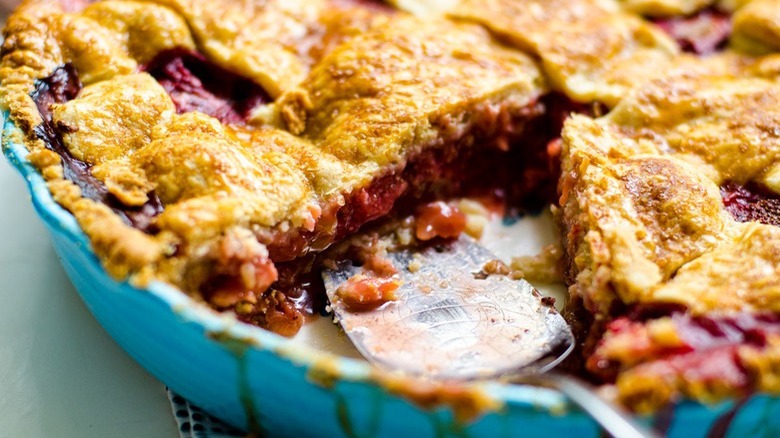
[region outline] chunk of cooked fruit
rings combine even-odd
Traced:
[[[417,220],[415,232],[417,238],[422,241],[427,241],[436,237],[449,238],[453,238],[457,237],[466,229],[467,217],[455,207],[449,205],[441,201],[437,201],[419,207],[417,213]]]
[[[337,289],[336,294],[341,303],[343,303],[347,310],[354,312],[364,312],[374,310],[386,303],[396,299],[395,292],[400,286],[400,280],[393,278],[388,278],[367,276],[363,274],[357,274],[349,279]]]
[[[278,273],[265,248],[250,233],[240,230],[230,230],[212,252],[215,275],[203,286],[203,295],[211,304],[218,308],[228,308],[243,302],[256,303],[260,295],[270,287],[278,278]]]

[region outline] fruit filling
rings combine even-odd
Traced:
[[[762,188],[755,185],[749,185],[745,186],[734,183],[727,183],[721,187],[721,195],[725,208],[737,221],[742,222],[754,221],[770,225],[780,226],[780,197]]]
[[[706,9],[687,17],[675,17],[656,20],[656,24],[678,42],[682,50],[699,55],[708,55],[723,49],[727,43],[732,31],[731,14],[714,9]]]
[[[666,368],[673,369],[675,364],[681,361],[687,364],[687,370],[704,375],[710,366],[707,362],[709,351],[713,350],[734,352],[740,346],[765,347],[768,337],[780,335],[780,317],[774,314],[744,314],[698,317],[680,312],[675,312],[665,317],[646,320],[637,320],[629,316],[617,318],[609,323],[600,344],[589,358],[586,365],[587,369],[604,381],[614,381],[618,369],[648,362],[655,363],[654,367],[659,370]],[[739,364],[730,364],[727,369],[739,369]],[[744,375],[739,380],[747,380]],[[739,360],[735,355],[732,360]]]
[[[225,124],[242,124],[246,122],[254,108],[271,100],[262,88],[242,77],[219,67],[209,62],[197,52],[181,50],[169,50],[159,54],[141,70],[148,72],[162,85],[173,101],[179,113],[198,111],[216,118]]]

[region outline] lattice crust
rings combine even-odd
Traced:
[[[733,42],[736,47],[749,52],[762,54],[780,50],[780,0],[752,0],[734,14],[734,35]]]
[[[584,286],[588,281],[580,281],[582,296],[613,290],[623,302],[670,300],[688,305],[696,311],[751,309],[751,294],[762,294],[764,290],[748,280],[753,265],[758,276],[763,262],[772,262],[772,252],[754,247],[758,254],[748,254],[736,244],[748,234],[744,225],[732,220],[720,201],[719,187],[730,181],[743,185],[756,181],[777,192],[779,188],[774,183],[780,148],[778,101],[780,90],[775,82],[763,78],[746,76],[749,69],[740,58],[731,58],[717,75],[712,63],[698,74],[692,69],[652,81],[637,89],[608,115],[598,120],[581,117],[571,118],[565,129],[563,197],[567,224],[586,226],[569,239],[582,244],[574,252],[595,255],[581,258],[577,268],[583,280],[589,276],[595,281],[607,278],[610,285]],[[702,283],[700,288],[674,287],[690,281],[697,268],[708,268],[702,277],[720,278],[727,273],[713,274],[714,264],[689,263],[707,252],[736,245],[732,256],[714,255],[720,263],[739,265],[737,254],[744,254],[744,274],[742,287],[735,287],[735,282]],[[607,313],[610,301],[598,297],[587,301]],[[767,294],[774,290],[774,281],[764,275]],[[617,254],[637,256],[615,260]],[[742,78],[732,75],[742,68]],[[775,229],[768,225],[756,225],[761,228]],[[606,268],[611,274],[599,273]]]
[[[475,25],[459,24],[440,19],[428,19],[423,27],[418,18],[407,17],[395,19],[341,45],[319,63],[297,91],[282,99],[282,111],[291,130],[318,143],[318,147],[346,162],[358,166],[374,162],[380,167],[402,162],[405,155],[442,141],[442,132],[457,138],[472,124],[480,124],[480,112],[496,111],[489,106],[509,105],[510,111],[517,112],[539,97],[545,87],[544,79],[531,59],[522,53],[510,50],[493,43],[487,32]]]
[[[621,11],[614,2],[586,0],[529,1],[492,0],[485,2],[474,0],[464,0],[449,14],[460,19],[476,21],[486,26],[517,47],[535,54],[541,58],[543,68],[553,87],[582,102],[598,101],[612,106],[629,90],[670,65],[672,59],[677,53],[677,46],[664,34],[648,23]]]

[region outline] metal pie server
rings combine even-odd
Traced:
[[[334,316],[357,349],[368,360],[381,368],[431,379],[461,380],[508,379],[514,382],[556,388],[590,415],[610,434],[617,437],[655,437],[654,433],[641,427],[625,411],[601,398],[586,384],[572,377],[549,371],[567,357],[574,348],[574,337],[563,317],[526,281],[512,279],[504,275],[485,275],[483,266],[497,257],[472,239],[464,236],[450,243],[414,251],[404,250],[388,253],[387,258],[397,271],[392,278],[400,283],[393,299],[372,310],[353,311],[345,303],[339,290],[352,279],[373,275],[349,261],[340,262],[337,269],[323,271],[323,279]]]

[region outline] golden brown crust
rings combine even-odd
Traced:
[[[717,187],[685,163],[673,157],[642,154],[631,158],[631,151],[625,151],[620,137],[598,122],[579,116],[569,120],[564,131],[563,169],[565,181],[564,223],[569,233],[569,254],[578,275],[573,293],[583,298],[587,307],[598,314],[607,315],[615,300],[626,303],[635,303],[643,300],[644,295],[656,285],[668,279],[681,265],[714,246],[723,234],[723,224],[728,218],[725,212],[721,213],[719,193]]]
[[[664,16],[689,15],[714,4],[717,0],[618,0],[621,6],[627,11],[649,16],[659,17]]]
[[[679,157],[697,166],[717,184],[732,181],[743,184],[749,181],[763,179],[763,175],[780,157],[780,138],[776,131],[780,118],[778,108],[780,89],[771,81],[761,78],[735,77],[730,74],[709,76],[685,74],[670,76],[650,83],[623,101],[608,117],[627,136],[661,151],[668,149]],[[642,133],[646,131],[660,135],[654,138]]]
[[[189,29],[188,23],[171,9],[165,7],[144,2],[118,1],[110,0],[92,4],[86,7],[82,13],[85,17],[90,18],[109,30],[111,35],[130,57],[137,60],[141,64],[149,62],[159,53],[169,49],[178,48],[195,49],[195,43]]]
[[[511,104],[516,112],[526,107],[544,92],[544,81],[532,60],[521,53],[509,50],[494,42],[484,30],[475,25],[457,24],[442,19],[428,19],[422,27],[418,18],[399,18],[343,44],[321,61],[291,97],[283,100],[284,114],[290,114],[290,128],[306,125],[300,134],[317,142],[320,149],[352,165],[375,163],[381,167],[393,163],[402,163],[403,155],[417,152],[410,149],[441,141],[442,131],[449,129],[455,131],[448,135],[457,136],[467,123],[456,119],[466,114],[476,114],[477,106]],[[448,38],[436,38],[445,33]]]
[[[150,141],[152,130],[157,124],[166,124],[176,111],[174,105],[163,88],[148,73],[139,74],[119,75],[86,87],[81,91],[79,98],[63,104],[56,104],[52,106],[53,123],[64,132],[63,139],[65,145],[76,159],[97,165],[120,158],[124,158]],[[132,120],[133,124],[127,124],[125,120]],[[144,107],[144,111],[137,110]]]
[[[577,282],[583,286],[602,277],[597,273],[608,267],[609,286],[592,284],[594,294],[614,289],[624,303],[640,302],[644,293],[654,301],[652,290],[675,274],[688,272],[682,266],[705,253],[740,238],[742,231],[722,206],[718,187],[726,182],[747,183],[755,180],[771,186],[767,174],[780,159],[780,137],[776,128],[780,122],[776,99],[780,90],[775,83],[761,78],[734,77],[730,68],[719,70],[707,68],[708,73],[698,74],[692,69],[652,81],[634,91],[608,115],[598,121],[575,116],[564,129],[565,148],[563,161],[565,196],[565,223],[579,235],[571,241],[570,251],[579,273],[592,279]],[[682,298],[693,292],[689,290],[663,295],[676,301],[690,303],[697,300]],[[723,282],[716,290],[728,296],[739,296],[741,289],[731,289]],[[731,58],[740,66],[740,58]],[[605,303],[600,296],[594,302]]]
[[[492,0],[486,1],[464,0],[449,14],[460,19],[481,23],[512,44],[541,58],[543,67],[552,87],[565,93],[574,100],[582,102],[600,102],[612,106],[634,86],[643,82],[668,66],[678,51],[676,44],[658,29],[634,16],[619,11],[616,4],[609,0],[579,0],[533,1]]]
[[[705,314],[718,311],[747,312],[780,312],[780,273],[776,270],[780,259],[780,230],[773,226],[750,223],[739,227],[737,235],[713,250],[704,254],[680,268],[674,278],[651,292],[650,300],[657,302],[671,302],[683,304],[694,314]]]
[[[752,0],[736,12],[733,19],[733,33],[732,44],[742,50],[749,52],[762,54],[780,50],[780,1],[774,0]]]
[[[306,36],[325,2],[321,1],[309,2],[301,1],[269,2],[215,2],[207,0],[166,0],[160,2],[170,7],[187,20],[200,47],[206,55],[224,67],[239,70],[260,84],[273,96],[301,81],[305,77],[306,67],[295,51],[298,41]]]
[[[33,128],[43,122],[30,94],[34,88],[34,80],[47,76],[56,68],[68,61],[83,43],[70,47],[68,38],[74,36],[74,28],[57,1],[25,1],[9,19],[6,27],[2,61],[0,65],[0,75],[3,85],[0,89],[0,101],[23,132],[24,140],[30,152],[29,159],[41,172],[46,179],[55,200],[73,213],[92,242],[95,252],[103,259],[108,272],[118,278],[123,278],[143,267],[151,267],[164,251],[163,246],[154,239],[128,227],[106,206],[83,198],[80,189],[73,183],[64,179],[60,158],[57,154],[46,149],[44,142],[35,135]],[[121,65],[123,57],[118,55],[117,60],[103,59],[104,54],[99,46],[95,56],[107,64],[90,63],[99,71],[111,70],[116,65]],[[98,32],[88,20],[85,28],[77,29],[84,32],[85,39],[95,38],[93,31]],[[5,137],[3,141],[14,141]]]

